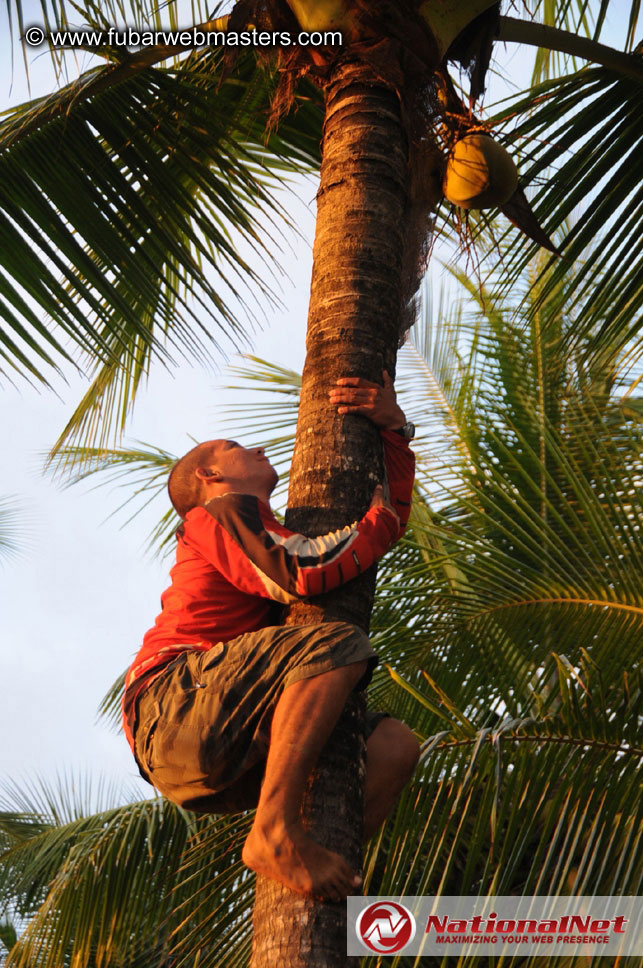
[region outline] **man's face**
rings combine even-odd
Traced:
[[[277,473],[267,458],[263,447],[246,448],[234,441],[226,440],[212,441],[212,448],[210,462],[212,470],[221,474],[223,483],[229,482],[237,488],[240,483],[255,484],[265,487],[271,492],[279,479]]]

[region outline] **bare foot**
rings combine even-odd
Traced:
[[[258,825],[256,820],[245,842],[242,854],[243,863],[252,870],[277,880],[296,892],[326,900],[341,901],[361,887],[361,879],[340,855],[324,848],[309,838],[299,826],[286,827],[283,823],[268,825]]]

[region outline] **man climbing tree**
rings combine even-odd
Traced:
[[[149,631],[128,675],[124,703],[125,728],[142,775],[173,801],[194,811],[220,813],[258,805],[255,821],[244,848],[245,865],[298,892],[337,902],[360,889],[361,879],[342,856],[319,845],[302,827],[300,810],[307,779],[351,692],[366,687],[377,658],[364,631],[345,622],[277,626],[274,603],[289,603],[334,589],[361,574],[399,538],[409,517],[415,460],[407,444],[413,430],[397,404],[392,379],[383,373],[384,387],[359,378],[342,378],[329,394],[339,413],[365,415],[381,432],[390,500],[378,484],[367,513],[359,522],[313,540],[282,527],[269,509],[269,499],[278,478],[262,447],[247,449],[233,441],[215,440],[197,445],[174,466],[168,484],[171,502],[184,521],[178,533],[177,559],[156,625]],[[368,717],[364,836],[369,838],[385,819],[417,763],[419,748],[413,732],[399,721],[371,712]]]

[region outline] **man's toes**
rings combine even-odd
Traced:
[[[347,879],[350,883],[355,875],[354,871],[348,863],[348,862],[341,858],[340,871],[342,878]]]
[[[347,896],[347,889],[343,878],[335,877],[330,879],[325,886],[325,891],[328,898],[334,901],[339,901]]]
[[[342,879],[342,889],[344,897],[354,894],[359,885],[355,883],[355,877],[350,877],[347,879]]]
[[[320,890],[321,897],[319,899],[326,901],[338,902],[342,900],[346,897],[346,893],[341,883],[334,880],[332,880],[323,885],[323,886]]]

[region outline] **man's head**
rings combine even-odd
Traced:
[[[264,448],[245,448],[234,441],[214,440],[198,444],[174,465],[168,481],[168,489],[171,502],[179,515],[184,518],[192,508],[203,505],[211,499],[229,492],[253,494],[267,503],[279,477],[265,455]]]

